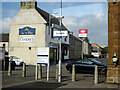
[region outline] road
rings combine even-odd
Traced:
[[[3,71],[2,77],[3,81],[2,79],[3,86],[1,86],[5,89],[9,89],[14,88],[12,89],[21,88],[30,88],[28,89],[35,88],[33,89],[40,88],[51,88],[55,89],[60,88],[118,88],[119,86],[120,85],[110,84],[106,84],[105,81],[105,77],[103,76],[99,78],[99,84],[94,84],[94,75],[92,74],[76,74],[76,81],[74,82],[70,79],[72,79],[72,75],[68,72],[67,73],[65,66],[66,66],[65,62],[63,65],[62,63],[62,82],[59,83],[56,79],[55,77],[56,75],[56,67],[55,65],[51,65],[50,68],[50,76],[49,81],[45,80],[47,79],[46,76],[46,67],[43,67],[42,78],[42,79],[35,80],[35,66],[27,66],[27,75],[26,77],[22,77],[22,67],[16,67],[16,70],[13,71],[11,76],[9,76],[7,75],[7,71]],[[99,60],[104,62],[105,64],[106,60],[104,59],[99,59]]]

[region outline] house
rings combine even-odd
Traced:
[[[13,19],[10,24],[9,42],[9,55],[11,56],[15,56],[23,60],[28,65],[34,65],[36,64],[37,52],[37,48],[42,47],[50,47],[50,56],[51,62],[58,62],[59,58],[59,38],[53,38],[53,31],[57,31],[61,29],[57,26],[59,26],[59,22],[58,19],[54,18],[49,18],[54,16],[50,16],[50,14],[37,7],[37,2],[35,1],[24,1],[26,2],[21,2],[21,8],[19,12],[17,14]],[[64,47],[63,52],[62,50],[62,55],[63,59],[61,60],[68,59],[69,59],[69,52],[68,48],[69,44],[69,33],[67,37],[68,38],[62,38],[62,47]],[[62,24],[62,30],[66,30],[69,32],[66,27]]]

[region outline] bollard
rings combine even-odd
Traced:
[[[26,63],[23,63],[23,66],[22,77],[26,77]]]
[[[9,62],[8,74],[8,75],[12,75],[11,64],[11,62]]]
[[[58,68],[59,70],[58,64],[56,64],[56,80],[58,80]]]
[[[95,66],[94,77],[95,81],[94,79],[94,84],[98,84],[98,66]]]
[[[39,64],[38,76],[38,78],[40,78],[41,80],[42,76],[42,66]]]
[[[75,81],[76,79],[75,69],[75,65],[73,65],[72,68],[72,81]]]

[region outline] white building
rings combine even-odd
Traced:
[[[26,64],[30,65],[34,65],[36,64],[37,52],[37,48],[40,47],[47,47],[52,46],[50,49],[50,59],[54,62],[58,61],[59,55],[59,39],[57,38],[53,38],[53,32],[54,30],[58,30],[60,29],[55,27],[59,25],[59,21],[58,20],[54,18],[50,19],[50,25],[49,22],[49,18],[50,14],[44,11],[37,7],[37,2],[33,1],[29,2],[27,1],[25,2],[21,2],[21,8],[19,12],[17,14],[13,19],[10,24],[9,42],[9,55],[12,56],[16,56],[19,58],[23,59]],[[69,34],[67,38],[62,38],[62,47],[64,47],[63,54],[62,53],[64,59],[69,59],[69,52],[68,48],[69,44]],[[62,29],[67,30],[67,29],[62,23]],[[49,28],[49,24],[50,26],[50,31]],[[51,26],[53,25],[54,27]]]

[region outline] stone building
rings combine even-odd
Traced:
[[[69,51],[70,55],[69,58],[72,59],[80,59],[82,56],[82,43],[81,39],[77,38],[78,37],[72,36],[74,35],[70,33],[69,36]]]

